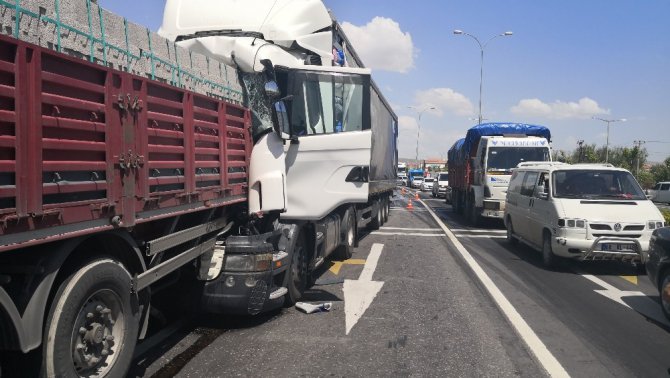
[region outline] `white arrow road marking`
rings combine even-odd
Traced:
[[[670,322],[666,319],[658,303],[655,302],[647,297],[647,295],[639,291],[628,291],[620,290],[604,281],[592,275],[584,274],[580,274],[585,278],[603,288],[603,290],[593,290],[597,293],[616,302],[634,310],[645,316],[654,320],[662,324],[670,326]],[[629,302],[634,303],[632,308],[628,303],[623,301],[623,297],[641,297]]]
[[[362,316],[383,286],[384,282],[372,281],[372,277],[376,267],[383,248],[383,244],[374,243],[366,261],[363,270],[360,275],[358,280],[344,280],[343,289],[345,308],[345,323],[347,335]]]

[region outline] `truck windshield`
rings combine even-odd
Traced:
[[[553,173],[553,196],[559,198],[601,199],[638,200],[645,200],[646,197],[639,185],[632,175],[628,171],[608,170],[560,170]]]
[[[263,73],[242,73],[242,82],[246,90],[244,91],[247,95],[246,101],[251,111],[252,123],[252,135],[255,141],[257,136],[264,134],[265,130],[273,128],[272,115],[272,105],[271,101],[265,93],[265,84],[267,80]]]
[[[487,171],[492,172],[501,171],[508,172],[515,167],[521,162],[532,161],[550,161],[549,149],[545,147],[490,147],[488,150]]]
[[[306,72],[298,71],[294,75],[287,94],[293,96],[289,106],[289,119],[293,136],[336,133],[347,131],[358,131],[369,128],[363,124],[363,105],[364,87],[363,78],[359,76],[336,73]]]

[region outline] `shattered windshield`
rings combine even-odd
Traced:
[[[267,130],[273,128],[272,115],[272,105],[270,100],[265,93],[266,76],[262,73],[242,73],[242,82],[246,89],[248,106],[251,110],[252,126],[252,135],[256,141],[257,136],[261,135]]]

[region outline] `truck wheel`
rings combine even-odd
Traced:
[[[506,223],[506,238],[508,243],[512,245],[516,245],[519,241],[518,240],[513,234],[513,227],[512,222],[510,217],[508,217]]]
[[[353,208],[350,208],[347,212],[346,220],[344,226],[346,227],[346,231],[344,239],[342,244],[337,248],[336,255],[338,259],[343,261],[351,258],[352,256],[355,243],[356,235],[356,217]]]
[[[543,264],[546,269],[552,270],[556,268],[557,264],[558,257],[553,253],[551,245],[551,236],[545,233],[543,238],[542,253]]]
[[[670,319],[670,269],[666,269],[662,274],[660,282],[659,290],[661,305],[664,314],[669,321]]]
[[[383,208],[383,223],[387,223],[388,222],[390,207],[390,202],[388,197],[385,197],[382,202]]]
[[[481,217],[476,207],[475,202],[473,198],[470,198],[467,202],[467,217],[473,226],[478,227],[481,222]]]
[[[307,243],[304,233],[301,231],[297,238],[292,257],[291,265],[288,272],[288,292],[285,305],[291,306],[301,299],[306,288],[308,279],[307,258]]]
[[[43,345],[42,375],[50,377],[92,376],[125,376],[131,362],[138,334],[139,324],[139,311],[131,285],[132,276],[119,262],[109,259],[101,259],[93,261],[71,274],[60,286],[54,297],[45,326]]]
[[[377,199],[376,203],[377,211],[372,213],[371,216],[372,218],[369,224],[369,229],[374,230],[378,230],[380,227],[382,223],[382,218],[381,211],[382,213],[381,205],[381,201]],[[373,208],[375,207],[374,205]]]

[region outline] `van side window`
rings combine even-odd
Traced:
[[[660,186],[660,190],[662,191],[666,191],[670,190],[670,184],[661,184]]]
[[[661,184],[656,184],[653,189],[654,190],[660,190]]]
[[[524,172],[522,172],[514,171],[511,178],[509,188],[509,192],[514,193],[520,193],[521,189],[521,187],[524,175]]]
[[[526,172],[521,188],[521,195],[530,197],[533,196],[534,189],[540,172]]]
[[[545,172],[544,172],[540,174],[535,191],[534,196],[539,198],[540,197],[540,193],[544,193],[548,195],[550,193],[549,188],[549,179],[548,181],[549,175]]]

